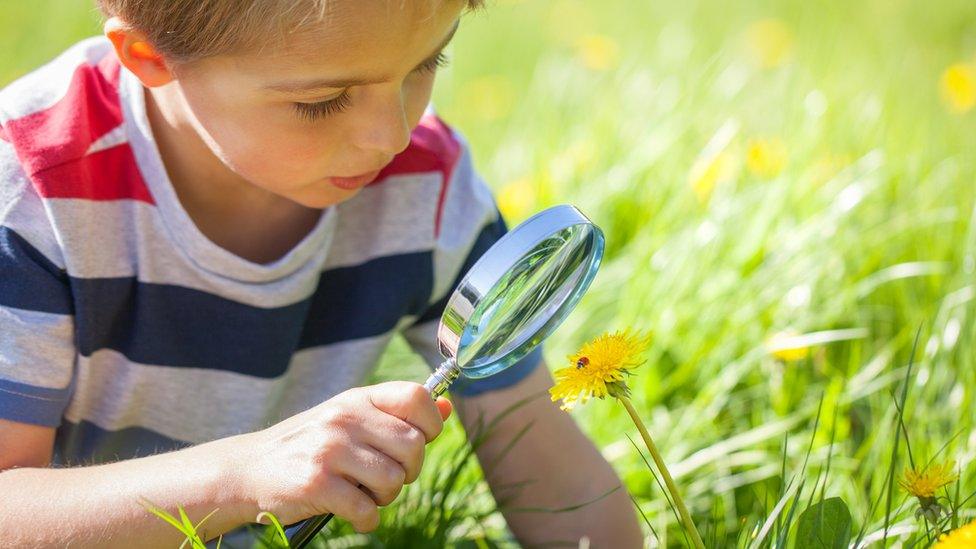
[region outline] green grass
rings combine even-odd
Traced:
[[[440,113],[468,136],[484,176],[503,197],[510,224],[552,203],[574,203],[607,231],[608,260],[578,310],[547,344],[547,356],[554,367],[582,341],[605,330],[629,327],[655,332],[647,366],[634,381],[634,399],[669,464],[709,545],[748,546],[787,491],[803,483],[799,507],[786,500],[763,544],[779,543],[791,508],[796,519],[813,494],[842,497],[850,508],[854,530],[869,536],[883,529],[898,411],[895,405],[917,330],[921,335],[903,418],[915,461],[951,456],[961,465],[960,500],[976,489],[971,459],[976,446],[973,415],[976,380],[974,308],[976,113],[951,114],[939,98],[939,76],[951,63],[976,60],[976,3],[944,0],[782,1],[594,2],[498,1],[465,21],[435,94]],[[86,1],[0,2],[0,82],[9,81],[98,27]],[[662,545],[681,543],[675,518],[626,434],[636,434],[619,405],[597,401],[574,413],[626,481]],[[749,26],[765,17],[781,20],[794,40],[789,60],[774,68],[758,69],[746,44]],[[770,355],[764,344],[778,331],[805,333],[852,329],[837,341],[816,346],[800,361],[783,363]],[[774,177],[756,175],[744,163],[753,139],[778,140],[786,151],[786,166]],[[708,142],[722,143],[724,174],[704,201],[688,181],[696,163],[709,156]],[[420,380],[424,370],[398,341],[385,358],[379,376]],[[889,520],[896,539],[915,526],[915,502],[895,487]],[[612,44],[606,71],[586,67],[579,44],[593,34]],[[462,438],[455,425],[433,451],[434,456],[454,452]],[[899,475],[909,459],[902,439],[894,470]],[[960,523],[976,514],[971,500]]]

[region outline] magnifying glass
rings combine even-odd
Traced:
[[[439,350],[445,361],[432,373],[424,384],[434,399],[443,394],[460,375],[473,379],[489,377],[517,363],[553,332],[570,313],[591,283],[601,263],[605,242],[602,231],[573,206],[559,205],[540,212],[507,233],[482,255],[461,281],[448,301],[440,321],[437,334]],[[303,549],[334,515],[329,514],[308,519],[289,529],[291,548]]]

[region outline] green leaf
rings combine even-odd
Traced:
[[[807,508],[799,517],[795,547],[797,549],[846,549],[850,543],[852,522],[851,515],[845,502],[840,498],[835,497],[826,499]]]

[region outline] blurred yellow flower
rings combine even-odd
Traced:
[[[976,547],[976,520],[941,537],[932,549],[971,549]]]
[[[806,358],[810,355],[810,345],[804,340],[800,339],[800,335],[795,332],[780,332],[775,334],[765,342],[765,346],[768,353],[772,356],[784,362],[794,362],[802,360]]]
[[[777,176],[787,164],[788,156],[785,144],[780,139],[753,139],[748,142],[746,157],[746,165],[751,172],[761,177],[770,178]]]
[[[641,356],[650,342],[650,335],[634,334],[627,331],[612,333],[606,333],[583,345],[577,353],[568,357],[571,366],[555,371],[556,384],[549,390],[553,401],[562,400],[561,409],[570,410],[577,404],[585,404],[587,400],[593,397],[599,398],[629,394],[623,377],[644,363]]]
[[[943,72],[940,82],[940,90],[943,101],[949,110],[956,113],[964,113],[976,106],[976,66],[966,63],[958,63],[949,67]]]
[[[766,18],[754,22],[746,29],[746,42],[753,61],[761,68],[774,68],[780,66],[788,61],[793,54],[794,38],[793,31],[784,21],[774,18]]]
[[[692,167],[689,173],[689,184],[700,202],[707,202],[719,182],[729,179],[735,173],[735,159],[729,151],[723,151],[710,158],[700,158]]]
[[[490,121],[502,118],[510,114],[515,104],[516,96],[516,87],[507,76],[495,74],[480,77],[467,82],[462,86],[459,96],[465,98],[466,110],[482,120]]]
[[[827,153],[815,162],[810,169],[808,173],[814,186],[819,186],[825,183],[838,174],[841,170],[850,165],[853,161],[849,154]]]
[[[619,60],[620,48],[617,42],[611,38],[604,35],[591,34],[581,37],[577,43],[577,53],[578,57],[584,66],[590,69],[604,71],[615,67]]]
[[[739,125],[734,119],[725,122],[710,139],[696,158],[689,171],[688,183],[701,203],[708,202],[715,188],[721,183],[734,177],[739,167],[737,159],[729,150],[730,145],[737,134]]]
[[[906,470],[903,476],[899,481],[899,485],[907,492],[918,498],[932,498],[937,490],[953,482],[958,478],[958,474],[954,471],[955,461],[949,461],[939,464],[933,464],[922,469],[915,468]]]
[[[509,220],[523,219],[536,205],[537,201],[537,193],[531,179],[524,177],[512,181],[504,185],[496,194],[496,199],[499,209],[505,218]]]

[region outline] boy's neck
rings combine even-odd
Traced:
[[[311,231],[321,215],[321,210],[308,208],[252,184],[228,168],[213,154],[189,120],[181,119],[178,113],[188,111],[177,86],[168,85],[158,88],[147,88],[145,92],[146,111],[150,126],[168,176],[182,205],[201,232],[214,242],[229,251],[254,262],[266,263],[282,257]]]

